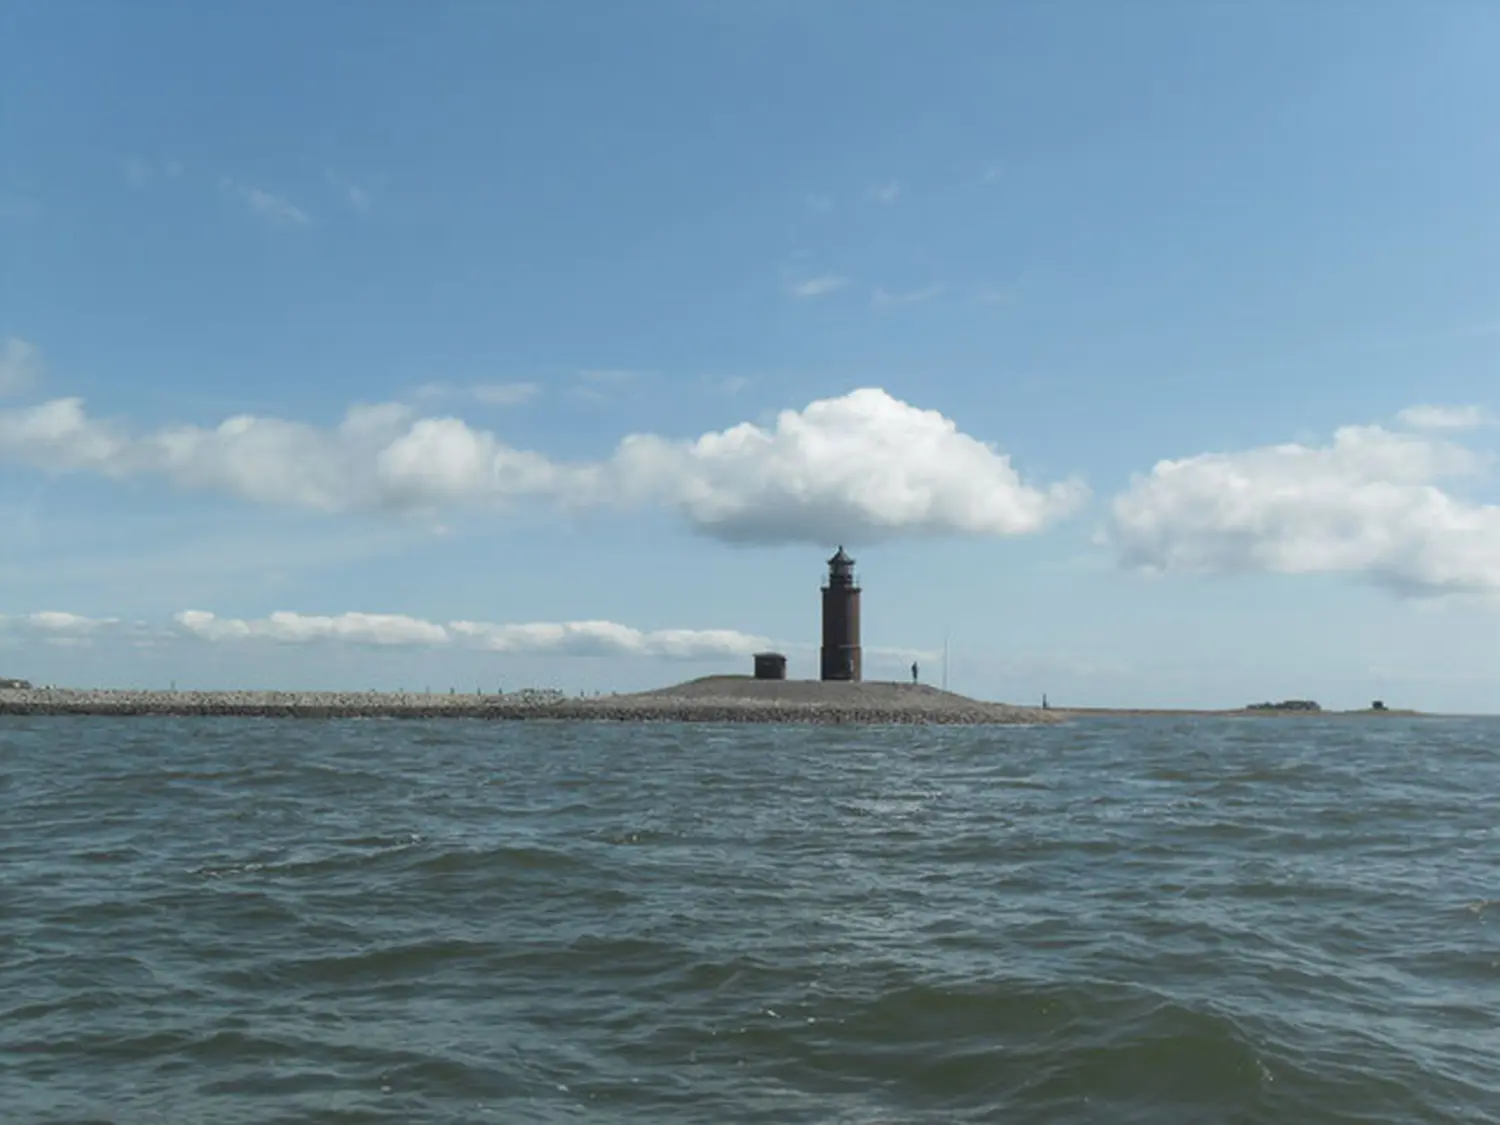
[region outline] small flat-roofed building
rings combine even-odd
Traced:
[[[787,672],[787,659],[785,655],[777,652],[763,652],[754,655],[754,678],[758,680],[785,680]]]

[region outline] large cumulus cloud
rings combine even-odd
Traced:
[[[1087,493],[1078,481],[1037,484],[1024,481],[1007,456],[936,411],[920,409],[877,388],[865,388],[780,413],[769,427],[748,422],[688,439],[634,433],[599,461],[566,462],[519,448],[454,416],[422,417],[400,404],[357,405],[332,427],[258,415],[237,415],[212,426],[182,425],[143,431],[90,415],[79,398],[63,398],[0,413],[0,459],[55,472],[89,472],[112,478],[156,477],[185,489],[213,491],[251,503],[332,512],[355,510],[413,511],[544,503],[563,508],[661,506],[677,513],[699,532],[730,541],[774,543],[867,542],[898,537],[955,534],[1009,536],[1033,533],[1075,509]]]

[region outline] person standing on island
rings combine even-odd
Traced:
[[[914,661],[911,667],[912,681],[915,685],[918,681],[918,663]]]

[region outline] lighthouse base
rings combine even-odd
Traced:
[[[821,661],[820,679],[824,681],[842,681],[859,682],[862,677],[862,667],[861,650],[859,646],[841,646],[831,647],[825,646],[820,649]]]

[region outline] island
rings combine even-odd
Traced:
[[[841,545],[827,563],[827,578],[821,589],[821,641],[817,651],[818,680],[787,679],[788,655],[771,651],[752,654],[754,675],[714,674],[664,688],[628,694],[569,696],[557,691],[532,689],[496,694],[300,691],[200,691],[90,690],[37,687],[22,679],[0,679],[0,715],[209,716],[279,718],[356,718],[540,720],[643,722],[869,724],[1054,724],[1080,718],[1359,715],[1413,716],[1419,713],[1389,709],[1380,699],[1363,711],[1325,712],[1316,702],[1305,700],[1260,703],[1230,710],[1115,709],[1049,705],[1044,695],[1041,708],[978,700],[920,683],[918,663],[911,664],[911,681],[865,681],[861,628],[864,590],[855,574],[855,560]]]
[[[0,715],[209,716],[264,718],[358,718],[536,720],[635,722],[840,724],[1038,724],[1063,722],[1062,712],[978,700],[917,683],[832,680],[813,681],[758,679],[745,675],[717,675],[640,693],[571,697],[555,691],[531,690],[494,694],[284,691],[163,691],[33,688],[0,690]]]
[[[841,546],[827,562],[827,582],[822,586],[821,631],[817,680],[787,679],[787,655],[779,652],[753,653],[754,675],[711,675],[664,688],[636,693],[569,697],[557,691],[537,690],[492,694],[287,691],[119,691],[34,688],[20,680],[0,690],[0,715],[204,716],[315,718],[456,718],[640,722],[872,724],[1038,724],[1063,722],[1063,716],[1045,709],[981,701],[919,683],[917,664],[912,664],[912,682],[865,681],[861,632],[863,591],[855,573],[855,559]]]
[[[1428,718],[1451,717],[1416,710],[1390,708],[1378,701],[1376,706],[1344,710],[1326,710],[1319,707],[1284,707],[1276,705],[1250,705],[1238,708],[1211,709],[1163,708],[1116,708],[1058,705],[1054,704],[1051,709],[1069,718],[1138,718],[1171,717],[1183,718],[1266,717],[1336,718],[1374,716],[1409,718]]]

